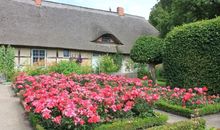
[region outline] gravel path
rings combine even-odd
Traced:
[[[20,104],[19,99],[19,98],[13,96],[13,93],[9,85],[4,85],[0,84],[0,130],[32,130],[31,125],[30,127],[29,121],[25,118],[25,114],[23,109]]]

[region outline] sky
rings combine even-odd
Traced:
[[[109,10],[110,7],[112,11],[116,11],[116,8],[119,7],[119,6],[124,8],[125,12],[125,13],[135,15],[142,16],[148,19],[151,9],[157,2],[159,0],[48,0],[51,1],[62,3],[64,3],[68,4],[75,5],[92,8],[105,10]]]

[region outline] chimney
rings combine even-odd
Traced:
[[[37,6],[41,6],[42,0],[34,0],[35,2],[36,7]]]
[[[122,7],[117,7],[117,12],[119,16],[124,16],[125,15],[124,10],[124,8]]]

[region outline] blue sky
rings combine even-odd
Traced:
[[[64,3],[81,6],[105,10],[109,10],[110,7],[112,11],[116,11],[116,9],[119,5],[120,6],[124,7],[125,11],[125,13],[141,16],[146,17],[144,18],[148,19],[149,15],[150,12],[152,7],[156,4],[158,0],[48,0],[51,1],[62,3]]]

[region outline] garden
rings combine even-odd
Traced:
[[[205,87],[201,88],[196,88],[187,90],[178,88],[172,89],[170,87],[152,86],[152,81],[145,76],[143,79],[133,78],[126,78],[122,76],[113,76],[105,74],[86,74],[82,75],[76,74],[71,74],[67,76],[62,74],[54,73],[47,75],[33,76],[29,76],[22,73],[16,78],[16,82],[14,84],[14,91],[19,93],[21,96],[22,103],[26,112],[28,112],[30,120],[35,127],[48,130],[53,129],[61,130],[76,129],[92,129],[99,130],[106,129],[119,130],[124,129],[128,130],[152,128],[150,129],[157,129],[153,126],[158,126],[165,125],[168,118],[167,116],[153,111],[153,107],[158,107],[167,109],[167,106],[172,112],[176,108],[179,113],[186,112],[183,114],[195,114],[194,111],[199,113],[201,108],[201,113],[193,117],[202,115],[220,111],[220,97],[216,96],[207,96],[206,93],[209,90]],[[195,121],[202,122],[194,129],[205,128],[204,121],[201,119],[196,119],[190,123]],[[170,107],[166,105],[172,105],[176,107]],[[189,127],[195,127],[193,125]]]
[[[120,69],[122,57],[118,54],[114,55],[110,54],[102,56],[97,70],[93,70],[91,66],[83,66],[73,61],[62,61],[46,68],[37,66],[27,67],[21,71],[15,72],[13,68],[13,49],[10,47],[0,49],[0,72],[4,74],[9,80],[13,81],[13,89],[16,95],[20,97],[21,103],[25,110],[33,127],[37,130],[137,130],[141,129],[160,130],[203,130],[207,129],[205,120],[201,117],[205,115],[220,113],[220,88],[219,84],[220,80],[220,50],[220,17],[214,19],[207,20],[186,24],[175,28],[167,34],[164,39],[151,36],[142,36],[138,38],[131,50],[130,58],[136,63],[138,74],[138,78],[131,78],[112,74]],[[166,111],[171,113],[189,118],[188,120],[171,124],[167,123],[168,116],[155,111],[155,109]]]

